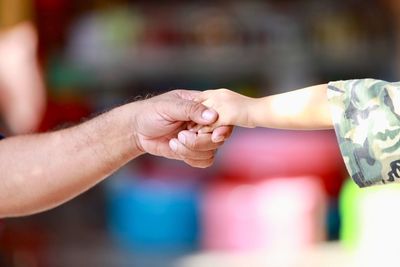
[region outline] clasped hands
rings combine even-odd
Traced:
[[[218,121],[219,115],[215,110],[204,105],[199,100],[202,94],[201,92],[184,90],[176,90],[141,101],[132,103],[136,109],[133,121],[134,127],[134,137],[137,147],[141,152],[173,159],[181,160],[194,167],[204,168],[212,165],[217,150],[231,134],[233,127],[228,125],[221,125],[207,132],[199,132],[192,130],[195,125],[207,126],[214,125]]]

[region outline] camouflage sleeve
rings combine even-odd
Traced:
[[[371,79],[361,79],[359,80],[354,80],[331,82],[328,86],[328,97],[334,126],[342,154],[347,168],[351,176],[358,186],[363,187],[380,184],[396,182],[400,182],[400,82],[394,83]]]

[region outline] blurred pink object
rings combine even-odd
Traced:
[[[34,27],[29,23],[21,23],[3,32],[0,32],[0,108],[2,115],[11,131],[16,134],[22,134],[31,132],[37,130],[39,126],[45,110],[46,98],[44,86],[36,57],[37,47],[37,36]]]
[[[301,250],[324,239],[325,205],[325,197],[323,188],[315,177],[299,177],[285,178],[268,179],[250,184],[224,182],[212,185],[205,192],[202,209],[203,225],[204,232],[203,237],[203,244],[205,249],[216,250],[251,250],[255,249],[284,250]]]
[[[341,185],[346,173],[343,160],[340,153],[336,137],[333,131],[290,131],[263,129],[256,130],[248,130],[238,131],[220,151],[219,160],[220,171],[224,177],[235,180],[256,180],[260,178],[283,176],[300,176],[309,175],[320,177],[328,194],[336,197],[340,190]]]

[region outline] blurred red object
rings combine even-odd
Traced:
[[[298,176],[309,175],[320,177],[329,196],[337,197],[346,173],[344,164],[335,135],[333,131],[288,131],[263,129],[261,130],[246,130],[238,132],[229,141],[221,151],[219,156],[220,176],[232,180],[244,181],[249,180],[256,180],[261,178],[281,176]]]
[[[13,266],[36,267],[44,267],[48,266],[47,262],[48,240],[47,233],[40,228],[31,225],[11,226],[5,224],[3,230],[0,235],[0,256],[2,257],[0,260],[0,264],[7,264],[4,266]]]
[[[53,100],[49,101],[46,113],[43,120],[40,129],[42,131],[52,130],[56,127],[66,126],[64,125],[68,124],[75,124],[80,122],[91,114],[91,109],[89,105],[85,102],[81,101],[77,99],[66,99],[62,100]]]
[[[73,12],[73,1],[63,0],[36,0],[34,3],[35,20],[39,35],[39,54],[41,59],[46,58],[51,52],[56,51],[64,44],[67,31]]]
[[[222,182],[210,185],[206,190],[202,204],[203,236],[203,245],[206,249],[217,250],[243,250],[262,249],[292,251],[299,251],[324,239],[325,207],[326,201],[323,188],[315,177],[279,177],[271,178],[251,183]]]

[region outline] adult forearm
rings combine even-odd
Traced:
[[[287,93],[279,94],[257,99],[255,105],[250,105],[251,112],[255,126],[264,127],[288,129],[324,129],[332,127],[331,117],[327,97],[327,84],[323,84],[292,91]]]
[[[134,136],[135,132],[133,120],[136,109],[129,104],[113,110],[94,119],[74,127],[50,133],[15,137],[0,141],[0,217],[26,215],[51,208],[72,198],[96,184],[127,162],[141,153],[136,144]]]

